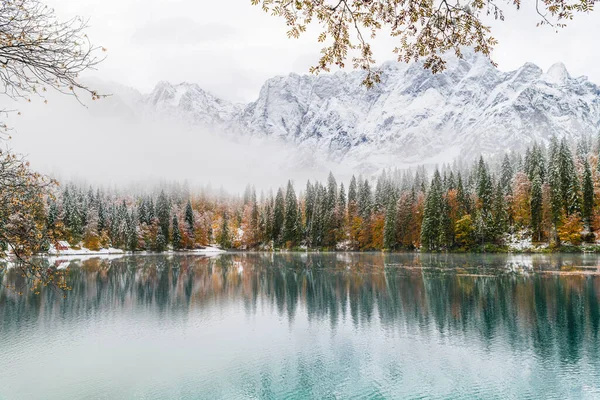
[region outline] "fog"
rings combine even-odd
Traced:
[[[12,151],[25,155],[35,170],[52,176],[61,181],[76,181],[105,186],[118,187],[146,185],[151,186],[161,182],[187,182],[190,186],[209,185],[215,189],[223,189],[229,192],[240,192],[249,183],[260,189],[268,189],[284,185],[291,178],[297,187],[303,187],[307,179],[325,179],[330,169],[342,178],[349,173],[344,166],[316,160],[313,154],[275,140],[228,134],[207,128],[191,127],[182,122],[155,115],[138,115],[117,95],[97,101],[82,99],[86,104],[82,105],[72,96],[50,94],[46,105],[43,99],[33,98],[31,102],[3,103],[4,107],[19,110],[9,114],[5,120],[9,126],[12,138],[6,144]]]

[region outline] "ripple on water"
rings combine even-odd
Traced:
[[[503,398],[598,398],[600,377],[599,310],[600,278],[588,277],[526,275],[509,271],[508,262],[544,268],[544,258],[521,256],[507,261],[501,257],[431,257],[415,255],[283,255],[235,254],[197,262],[195,257],[143,258],[143,268],[121,260],[108,261],[106,269],[73,269],[74,290],[67,301],[58,301],[50,295],[15,297],[0,291],[0,395],[13,399],[45,398],[52,399],[105,398],[178,399],[429,398],[486,399]],[[591,265],[595,261],[574,259],[571,265]],[[560,265],[548,263],[548,269],[560,270]]]

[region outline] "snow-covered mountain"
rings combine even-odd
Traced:
[[[381,66],[381,84],[369,90],[362,86],[363,73],[359,71],[333,73],[316,76],[292,74],[273,78],[265,82],[256,101],[246,105],[230,103],[201,89],[197,85],[185,83],[175,85],[161,81],[150,94],[127,97],[136,101],[132,106],[145,115],[162,115],[189,122],[194,125],[210,125],[235,134],[278,138],[330,159],[356,165],[377,167],[413,163],[447,161],[456,156],[487,154],[522,149],[535,141],[544,142],[554,135],[576,138],[597,133],[600,120],[600,88],[583,77],[571,77],[563,64],[557,63],[545,72],[534,64],[527,63],[517,70],[504,72],[494,67],[485,57],[466,50],[462,60],[450,56],[445,73],[433,75],[418,63],[408,64],[389,62]]]
[[[149,111],[172,116],[193,124],[216,125],[226,124],[234,120],[241,111],[242,106],[234,104],[219,98],[201,88],[196,84],[182,83],[175,85],[163,81],[158,83],[152,92],[148,95],[144,96],[144,102]]]

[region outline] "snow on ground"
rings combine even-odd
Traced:
[[[187,251],[187,252],[204,254],[207,253],[224,253],[225,251],[219,248],[211,246],[206,246],[206,247],[199,249],[195,249]]]
[[[103,255],[122,254],[126,254],[123,250],[110,247],[111,248],[96,250],[98,251],[88,249],[84,247],[77,249],[57,250],[54,246],[50,246],[50,249],[48,250],[48,254],[53,255],[68,256],[91,255]]]
[[[506,241],[510,250],[515,251],[522,251],[531,249],[533,247],[531,237],[521,234],[520,232],[513,234],[508,236],[508,240]]]
[[[48,262],[53,265],[59,269],[65,269],[70,266],[71,262],[76,262],[78,263],[87,261],[92,259],[113,260],[121,258],[125,255],[123,254],[94,253],[83,255],[79,254],[75,255],[63,255],[51,256],[47,257]]]

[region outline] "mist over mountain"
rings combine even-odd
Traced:
[[[189,148],[189,158],[209,157],[212,161],[201,169],[218,170],[219,159],[228,165],[252,152],[255,156],[245,164],[251,167],[257,158],[265,163],[265,169],[288,170],[307,168],[312,171],[338,168],[358,173],[372,173],[382,168],[450,162],[459,156],[462,160],[512,151],[521,151],[534,142],[544,143],[554,135],[572,140],[597,134],[600,117],[600,88],[585,77],[572,77],[561,62],[544,71],[530,62],[515,71],[502,72],[484,57],[466,49],[463,60],[449,56],[446,71],[433,75],[419,63],[406,64],[389,61],[380,66],[381,83],[370,90],[362,86],[363,72],[356,71],[327,74],[277,76],[265,82],[256,100],[248,104],[233,103],[216,96],[193,83],[159,82],[151,93],[143,94],[122,84],[93,81],[94,88],[112,95],[104,100],[89,103],[84,112],[77,102],[58,97],[41,116],[45,127],[52,126],[51,120],[69,121],[54,124],[68,131],[78,126],[68,140],[73,143],[84,132],[98,130],[97,139],[101,142],[111,141],[106,151],[125,145],[132,153],[167,158],[165,150],[175,145]],[[29,121],[16,123],[30,132],[36,123]],[[174,169],[182,156],[172,162]],[[264,161],[278,152],[279,157]]]
[[[319,154],[322,158],[350,164],[379,167],[446,160],[455,156],[469,154],[474,156],[523,149],[535,142],[545,142],[553,135],[574,139],[596,133],[600,119],[600,89],[585,77],[571,77],[562,62],[555,64],[545,72],[529,62],[517,70],[504,72],[494,67],[488,59],[471,51],[466,51],[464,59],[449,57],[446,72],[434,75],[417,63],[409,64],[389,62],[380,66],[382,82],[371,90],[360,85],[364,75],[361,71],[341,72],[317,76],[293,74],[275,77],[265,82],[256,101],[248,104],[234,104],[218,98],[193,84],[160,82],[150,94],[138,96],[145,114],[156,113],[198,125],[212,125],[223,131],[237,134],[276,138]]]

